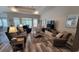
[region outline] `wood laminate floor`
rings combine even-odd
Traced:
[[[33,50],[33,51],[30,52],[38,52],[34,50],[35,49],[35,45],[32,44],[32,41],[33,39],[32,39],[30,34],[28,35],[28,38],[27,38],[26,48],[25,48],[25,52],[28,52],[30,48],[30,49]],[[52,46],[52,51],[51,52],[71,52],[71,50],[66,47],[62,47],[63,48],[55,47],[55,46]],[[29,47],[31,45],[32,47]],[[43,51],[43,52],[46,52],[46,51]],[[39,52],[39,51],[38,51]]]
[[[24,52],[29,52],[30,49],[31,51],[32,52],[40,52],[35,50],[35,45],[32,44],[32,39],[30,33],[27,38],[26,46],[24,50]],[[71,52],[68,48],[64,47],[62,48],[58,48],[54,46],[52,46],[52,51],[50,52]],[[7,48],[8,46],[8,51],[5,47],[5,51],[0,51],[3,52],[13,52],[11,45],[7,43],[5,43],[6,45]],[[44,51],[40,51],[43,52],[48,52],[46,51],[42,50]],[[17,51],[15,52],[19,52],[21,51]],[[40,49],[39,46],[38,48]],[[9,50],[9,48],[10,48],[10,49]]]

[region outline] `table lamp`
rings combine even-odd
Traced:
[[[23,32],[24,31],[23,26],[21,23],[18,27],[19,32]]]
[[[17,32],[17,28],[14,26],[10,26],[9,29],[9,33],[16,33]]]
[[[20,23],[19,27],[23,27],[22,23],[21,25]]]
[[[9,29],[9,33],[13,36],[17,36],[15,35],[17,31],[17,28],[14,26],[10,26]]]

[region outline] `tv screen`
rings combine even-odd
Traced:
[[[54,29],[55,22],[51,20],[52,21],[48,21],[47,26],[47,28]]]

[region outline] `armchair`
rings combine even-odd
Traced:
[[[64,32],[62,37],[60,38],[55,38],[53,44],[54,46],[59,47],[64,47],[66,44],[68,40],[71,35],[71,33]]]

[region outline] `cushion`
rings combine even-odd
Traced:
[[[63,33],[59,33],[55,36],[58,38],[61,38],[63,35]]]
[[[24,30],[21,26],[20,28],[19,26],[18,31],[23,32],[24,32]]]
[[[50,37],[52,37],[52,34],[54,34],[48,31],[44,31],[46,32],[44,33]]]

